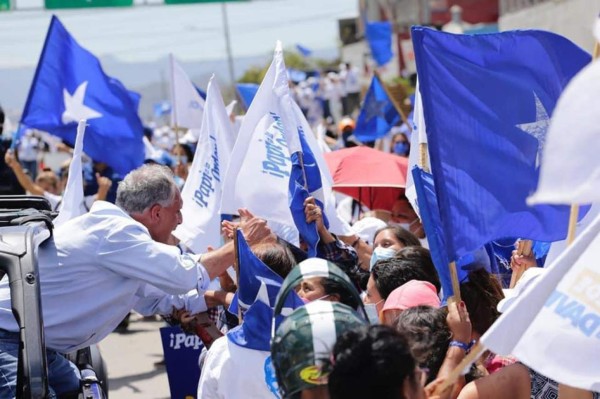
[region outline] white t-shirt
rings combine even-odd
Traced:
[[[231,342],[225,335],[216,340],[210,348],[201,372],[197,395],[198,399],[236,399],[240,398],[249,399],[259,399],[278,398],[276,383],[270,377],[271,387],[267,384],[267,377],[265,373],[265,363],[270,361],[270,352],[243,348]]]

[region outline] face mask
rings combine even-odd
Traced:
[[[382,302],[383,302],[383,299],[378,302],[374,304],[364,304],[364,306],[367,316],[368,320],[371,325],[380,324],[379,313],[377,309],[377,305]]]
[[[308,304],[307,303],[319,300],[322,300],[330,296],[330,294],[327,294],[323,296],[312,300],[309,299],[304,297],[302,298],[301,299],[304,304]]]
[[[395,154],[400,155],[405,155],[407,154],[409,150],[409,146],[407,142],[398,142],[394,144],[393,149]]]
[[[179,161],[181,165],[187,165],[188,161],[188,159],[186,155],[182,155],[180,156],[174,155],[173,157],[176,165]]]
[[[391,258],[396,255],[397,251],[395,249],[391,248],[378,247],[376,248],[375,248],[372,254],[370,261],[370,271],[378,260]]]

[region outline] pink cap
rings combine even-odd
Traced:
[[[440,300],[436,292],[436,289],[434,285],[428,282],[415,280],[411,280],[391,292],[384,304],[382,311],[391,310],[402,310],[421,305],[431,306],[436,308],[440,308]]]

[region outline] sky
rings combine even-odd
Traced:
[[[82,46],[101,58],[113,58],[120,62],[141,62],[154,61],[172,52],[176,58],[185,62],[222,59],[226,58],[222,7],[222,3],[165,6],[161,4],[147,5],[138,4],[127,8],[60,10],[47,11],[42,9],[43,0],[17,0],[17,11],[0,12],[0,68],[31,67],[36,66],[52,13],[56,14],[70,32]],[[357,0],[259,0],[226,4],[229,23],[233,57],[246,57],[268,53],[273,50],[276,40],[282,40],[285,49],[298,43],[315,50],[334,49],[338,46],[337,19],[357,16]],[[152,3],[158,0],[144,0]]]

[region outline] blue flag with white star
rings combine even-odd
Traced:
[[[243,320],[242,324],[229,331],[227,335],[229,340],[239,346],[251,349],[266,351],[270,351],[270,341],[273,310],[277,296],[284,279],[272,270],[253,254],[242,234],[241,230],[237,230],[239,277],[238,290],[229,309],[231,313],[237,316],[238,312],[238,306],[242,308]],[[289,314],[294,309],[304,304],[296,294],[289,295],[284,306],[285,314]]]
[[[550,116],[562,91],[572,77],[590,61],[590,56],[570,41],[558,35],[540,31],[517,31],[478,35],[455,35],[413,26],[412,33],[425,119],[431,164],[448,258],[453,261],[493,240],[505,237],[517,237],[545,241],[562,240],[566,235],[570,208],[563,206],[528,206],[524,200],[536,189],[539,174],[539,158]]]
[[[137,112],[140,98],[138,94],[128,91],[121,82],[105,74],[98,59],[75,41],[56,16],[52,16],[46,39],[21,120],[22,124],[48,132],[74,144],[79,120],[86,119],[87,125],[83,151],[96,161],[100,161],[109,165],[119,174],[123,175],[142,164],[144,160],[143,127]]]
[[[359,115],[357,119],[354,135],[359,141],[364,142],[373,141],[384,136],[395,125],[402,119],[377,76],[373,76],[372,82],[366,95]]]

